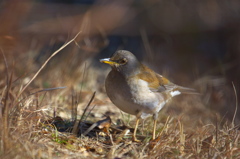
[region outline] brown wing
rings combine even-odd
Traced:
[[[148,84],[148,85],[151,91],[156,92],[163,92],[167,91],[178,90],[182,93],[194,94],[198,94],[195,90],[190,88],[184,87],[179,86],[171,82],[166,78],[161,75],[156,73],[152,70],[148,68],[149,67],[143,65],[142,68],[142,72],[137,75],[138,77],[139,78],[149,83]]]
[[[152,70],[148,68],[149,67],[143,65],[142,68],[141,74],[140,72],[137,76],[137,77],[149,83],[148,84],[148,85],[151,91],[158,92],[162,92],[168,90],[172,90],[175,86],[176,88],[176,85],[172,83],[167,79],[160,75],[156,73]]]
[[[199,95],[199,93],[194,89],[185,87],[179,86],[169,81],[169,80],[162,76],[158,74],[157,75],[160,81],[162,81],[163,86],[167,89],[165,91],[179,90],[181,93],[188,94],[194,94]]]
[[[175,90],[179,90],[180,87],[177,85],[171,82],[166,78],[161,75],[157,74],[156,75],[159,81],[161,87],[158,87],[160,88],[156,91],[160,92],[164,92],[163,91],[167,92]]]

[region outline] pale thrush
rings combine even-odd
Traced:
[[[106,91],[108,96],[112,102],[114,104],[120,109],[125,112],[136,116],[137,118],[135,128],[132,137],[133,141],[138,141],[136,137],[136,133],[138,125],[140,118],[144,119],[152,114],[154,121],[152,139],[156,139],[155,138],[156,125],[159,112],[168,101],[173,97],[182,93],[195,93],[194,89],[179,86],[171,82],[166,78],[161,75],[156,73],[152,70],[138,61],[138,60],[131,52],[124,50],[119,50],[110,58],[101,59],[100,62],[108,64],[113,68],[108,75],[105,82]]]

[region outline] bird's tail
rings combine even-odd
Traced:
[[[177,89],[179,91],[183,94],[190,94],[195,95],[199,95],[201,94],[194,89],[180,86],[178,86]]]

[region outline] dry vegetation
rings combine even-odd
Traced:
[[[11,66],[6,58],[2,73],[4,78],[1,81],[1,158],[107,158],[167,158],[239,158],[240,154],[238,125],[234,124],[234,118],[230,122],[214,110],[208,109],[202,102],[202,97],[196,96],[181,96],[165,109],[161,113],[158,128],[158,138],[154,141],[150,140],[152,125],[151,119],[147,119],[138,133],[138,137],[142,139],[142,143],[132,143],[131,140],[132,122],[134,118],[130,118],[125,114],[120,114],[110,102],[100,88],[91,103],[90,101],[92,94],[88,85],[82,88],[85,82],[94,80],[88,77],[82,77],[82,85],[78,88],[64,88],[60,87],[41,89],[33,84],[29,85],[31,80],[35,85],[46,82],[40,77],[35,78],[36,74],[23,77],[17,77],[15,73],[17,65]],[[82,66],[82,76],[84,76],[84,71],[90,73],[98,74],[99,71],[88,69]],[[107,124],[101,121],[108,115],[112,116],[114,122],[110,125],[111,121],[107,120]],[[77,131],[73,132],[76,116],[78,119],[76,123],[78,127]],[[122,119],[121,122],[115,123],[118,119]],[[95,127],[91,126],[96,123]],[[57,77],[55,75],[52,80]],[[98,89],[95,85],[94,89]],[[88,132],[83,135],[90,128]]]
[[[114,17],[113,24],[106,27],[104,32],[97,29],[95,31],[87,30],[88,26],[92,26],[89,20],[90,13],[86,13],[78,30],[79,34],[74,34],[70,39],[61,35],[61,39],[64,43],[58,44],[59,38],[53,38],[46,43],[39,40],[37,46],[32,47],[35,39],[29,36],[24,38],[20,35],[8,36],[10,31],[16,29],[22,19],[17,19],[12,14],[0,31],[0,110],[0,159],[21,158],[215,158],[219,159],[226,158],[240,158],[240,147],[239,114],[237,114],[238,102],[238,93],[235,84],[228,81],[225,76],[209,76],[209,74],[197,76],[193,82],[182,74],[176,73],[173,77],[179,80],[174,82],[196,88],[202,95],[182,95],[177,97],[160,112],[157,130],[157,140],[151,141],[151,132],[153,124],[151,118],[144,121],[139,126],[138,137],[143,142],[137,143],[130,141],[135,118],[119,111],[110,101],[106,95],[104,88],[104,80],[109,70],[95,66],[92,57],[107,45],[106,32],[120,25]],[[144,44],[148,54],[145,59],[151,59],[150,55],[151,49],[148,39],[143,36]],[[97,31],[102,43],[94,43],[91,35]],[[22,17],[31,6],[26,3],[23,9],[18,11]],[[118,16],[121,17],[122,10],[112,4],[107,8],[119,12]],[[92,14],[98,15],[96,23],[105,23],[100,21],[101,17],[97,12],[103,8],[94,9]],[[53,48],[57,44],[56,52],[43,48],[47,45]],[[12,9],[20,7],[9,4],[8,8]],[[172,74],[167,70],[163,70],[165,75]],[[56,23],[50,20],[43,23]],[[28,42],[32,44],[24,46]],[[0,19],[5,19],[1,15]],[[159,61],[155,61],[156,66]],[[46,53],[41,55],[42,51]]]

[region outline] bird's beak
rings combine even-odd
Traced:
[[[102,63],[105,63],[111,65],[112,66],[118,64],[118,63],[113,61],[109,58],[103,58],[105,59],[100,59],[101,64]]]

